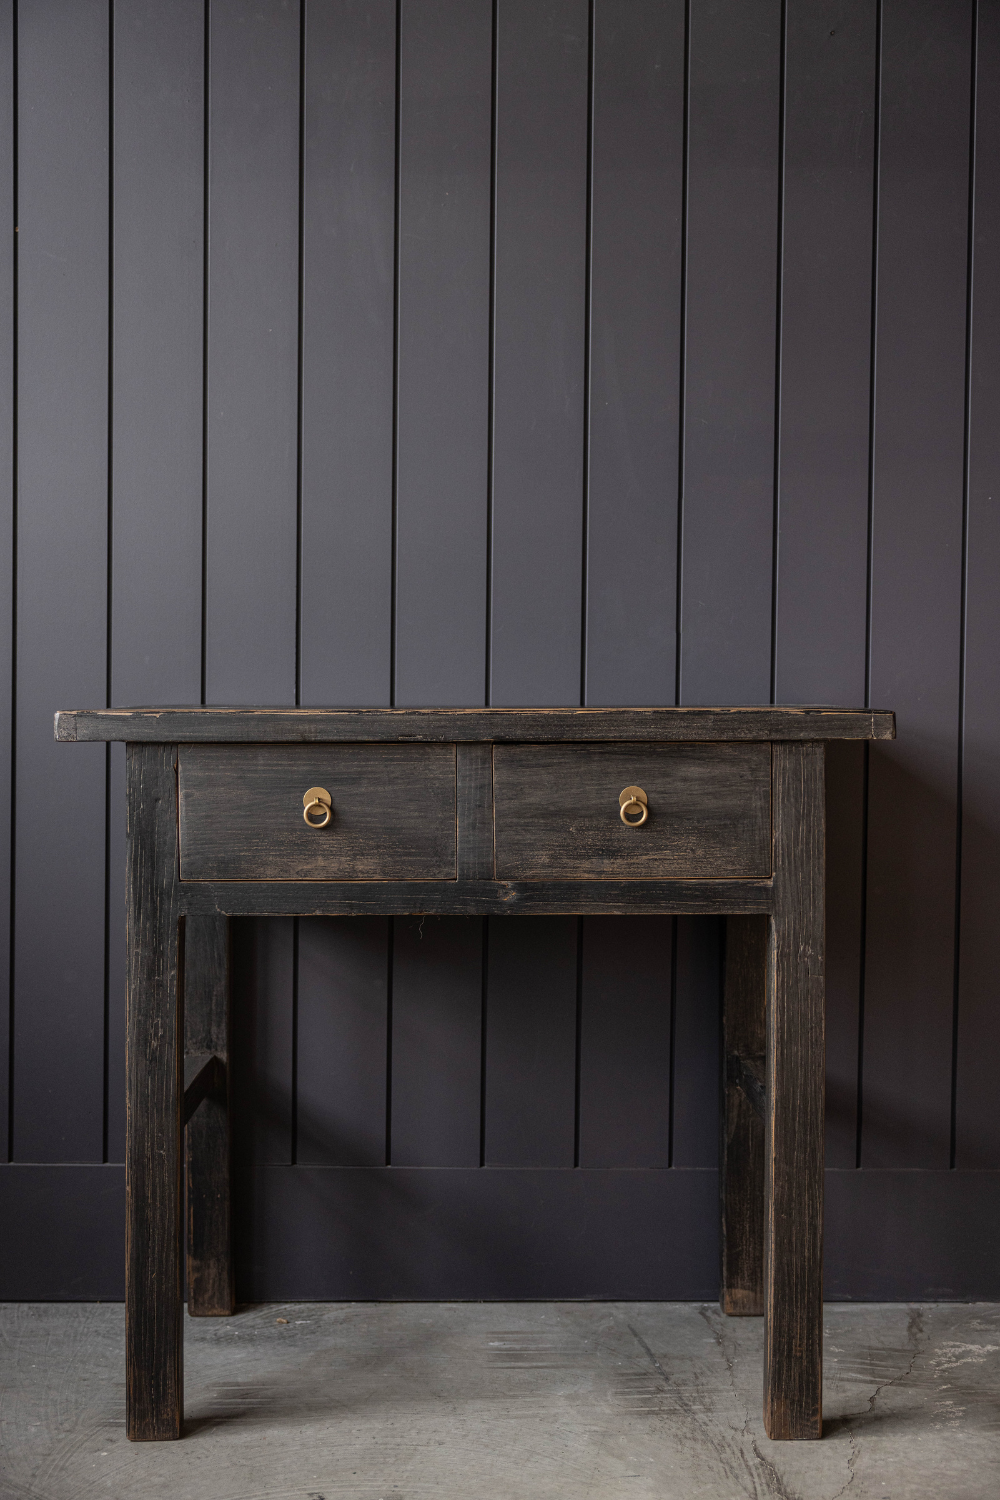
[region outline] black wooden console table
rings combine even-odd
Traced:
[[[177,1438],[182,1424],[182,1177],[186,1140],[188,1306],[192,1314],[230,1313],[234,1306],[230,1244],[228,1079],[228,917],[233,914],[727,914],[722,1153],[722,1307],[728,1314],[765,1315],[764,1422],[770,1438],[817,1438],[821,1432],[823,1118],[824,1082],[824,740],[893,738],[894,715],[879,710],[761,708],[381,710],[158,708],[61,712],[55,717],[58,740],[127,742],[128,851],[127,1194],[127,1431],[132,1440]]]

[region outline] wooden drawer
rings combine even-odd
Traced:
[[[224,745],[182,746],[179,752],[180,870],[182,880],[453,880],[456,876],[456,758],[454,745],[347,745],[297,747]],[[332,798],[332,815],[326,827],[308,828],[303,818],[303,794],[314,785],[326,789]]]
[[[708,878],[768,878],[771,871],[770,744],[570,744],[494,746],[495,855],[498,880]],[[648,798],[648,818],[641,827],[627,827],[621,822],[619,795],[628,786],[642,787]]]

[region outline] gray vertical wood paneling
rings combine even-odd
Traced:
[[[781,346],[778,575],[776,607],[775,701],[852,705],[864,702],[865,683],[874,142],[877,0],[790,0],[787,11],[782,224]]]
[[[306,918],[299,922],[298,1036],[296,1104],[297,1160],[303,1164],[350,1167],[386,1165],[387,1004],[388,920],[384,918]]]
[[[180,0],[167,8],[153,0],[118,0],[113,12],[112,363],[110,702],[119,706],[144,701],[198,703],[201,691],[204,105],[205,20],[203,0]],[[124,1148],[124,998],[125,986],[124,755],[120,745],[111,748],[109,889],[107,1150],[110,1160],[121,1160]]]
[[[865,773],[865,746],[831,742],[826,748],[826,1012],[826,1160],[829,1167],[851,1168],[857,1165],[858,1135],[858,1089],[860,1050],[860,999],[862,982]]]
[[[584,922],[580,1040],[579,1166],[584,1167],[664,1168],[669,1166],[672,919],[668,917],[615,918],[598,916]]]
[[[867,942],[864,1001],[863,1165],[947,1167],[949,1161],[955,917],[956,799],[961,601],[966,300],[970,119],[971,4],[933,0],[885,0],[882,27],[871,652],[871,701],[890,701],[897,712],[898,741],[870,751]]]
[[[484,923],[478,919],[413,917],[394,921],[392,1009],[390,1161],[394,1167],[478,1167],[480,1158],[483,959],[482,950]]]
[[[205,613],[205,693],[207,702],[293,703],[296,685],[298,336],[299,5],[292,0],[211,0],[208,69],[208,283]]]
[[[13,721],[13,638],[15,502],[14,487],[15,333],[13,288],[16,253],[14,233],[9,233],[0,252],[0,283],[6,290],[0,308],[0,525],[0,702],[7,725]],[[12,736],[0,732],[0,977],[7,1000],[0,1012],[0,1161],[6,1162],[9,1115],[10,1042],[9,983],[10,972]],[[14,144],[15,56],[13,0],[0,6],[0,194],[13,213],[16,208]]]
[[[498,705],[578,704],[581,690],[582,516],[587,225],[589,16],[586,0],[498,0],[497,80],[493,470],[490,700]]]
[[[780,434],[774,660],[776,701],[857,704],[866,699],[869,449],[877,23],[877,0],[794,0],[787,6],[782,222]],[[856,747],[828,747],[827,948],[827,1161],[831,1166],[854,1167],[856,1159],[864,804],[863,757]]]
[[[590,328],[585,701],[591,704],[671,704],[674,699],[676,656],[676,569],[682,250],[685,7],[682,0],[595,0]]]
[[[672,1164],[677,1167],[716,1167],[719,1158],[720,1040],[723,924],[719,918],[678,918],[676,931],[672,1123]]]
[[[396,7],[393,0],[313,0],[306,10],[303,247],[302,533],[301,556],[301,702],[316,704],[387,704],[391,694],[391,643],[395,221]]]
[[[682,564],[681,702],[691,704],[766,703],[770,697],[775,389],[775,337],[778,210],[781,0],[716,0],[691,8],[690,41]]]
[[[16,755],[0,760],[0,851],[6,846],[11,765],[17,780],[13,1153],[21,1161],[116,1160],[123,1140],[122,757],[51,743],[51,710],[73,703],[162,699],[293,702],[671,702],[680,649],[680,701],[862,700],[898,709],[900,740],[872,750],[866,875],[863,755],[853,745],[828,752],[828,1162],[866,1166],[1000,1166],[991,1059],[1000,1041],[992,957],[1000,834],[996,644],[997,171],[997,8],[956,0],[441,0],[116,0],[19,5],[17,295],[0,310],[0,472],[19,471],[15,518],[0,500],[0,695],[15,696]],[[234,923],[234,1076],[242,1226],[262,1232],[252,1164],[447,1168],[562,1167],[713,1167],[718,1153],[719,922],[477,920]],[[964,658],[961,609],[970,86],[974,12],[979,26]],[[324,1285],[347,1229],[304,1192],[294,1234]],[[0,3],[0,179],[13,194],[14,6]],[[363,1172],[349,1191],[364,1242],[395,1177]],[[962,879],[957,1014],[954,921],[958,815]],[[496,1247],[488,1209],[468,1243]],[[12,286],[15,247],[8,236],[0,274]],[[0,966],[10,900],[0,889]],[[16,543],[17,616],[7,602]]]
[[[294,1069],[293,1065],[295,1010],[293,981],[294,918],[260,920],[239,918],[231,920],[231,958],[233,1105],[239,1124],[234,1136],[244,1178],[250,1178],[252,1163],[288,1164],[294,1157]]]
[[[573,1167],[575,1150],[576,1040],[578,920],[571,917],[539,917],[520,919],[490,919],[485,1082],[485,1164],[489,1166],[540,1167]]]
[[[997,1003],[996,931],[1000,909],[1000,700],[1000,505],[1000,432],[997,427],[1000,404],[1000,16],[996,5],[981,5],[978,14],[975,144],[974,242],[971,296],[970,424],[962,790],[961,903],[955,1163],[957,1167],[1000,1167],[1000,1112],[997,1108],[996,1059],[1000,1054],[1000,1007]]]
[[[16,759],[17,790],[13,1149],[16,1159],[32,1161],[100,1161],[103,1155],[105,806],[106,753],[98,747],[73,757],[52,741],[52,710],[63,699],[105,701],[107,672],[108,410],[108,247],[109,14],[104,0],[81,0],[72,6],[22,5],[19,15],[18,525]]]
[[[492,0],[402,0],[400,42],[399,219],[395,672],[395,703],[481,705],[485,690],[490,311]]]

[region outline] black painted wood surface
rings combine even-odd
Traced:
[[[998,192],[990,136],[998,87],[993,8],[958,0],[912,9],[898,0],[790,1],[780,6],[594,0],[582,126],[560,170],[592,189],[582,215],[584,308],[567,342],[511,332],[512,301],[491,293],[503,228],[496,210],[501,134],[536,150],[506,43],[521,11],[434,0],[400,0],[398,46],[394,0],[268,7],[271,56],[237,52],[230,36],[259,25],[244,0],[214,0],[207,54],[204,1],[89,0],[73,7],[24,6],[0,8],[0,140],[17,141],[16,228],[0,261],[16,341],[0,378],[0,453],[17,444],[16,512],[0,540],[0,616],[17,641],[11,707],[18,753],[0,775],[14,824],[13,1007],[0,1029],[8,1156],[33,1178],[31,1224],[47,1223],[44,1194],[73,1214],[73,1171],[114,1172],[124,1150],[123,750],[100,751],[47,746],[49,715],[64,703],[319,703],[488,702],[495,622],[512,633],[513,701],[529,702],[545,638],[491,597],[495,467],[491,348],[548,349],[554,390],[577,407],[582,477],[563,516],[567,547],[584,538],[579,594],[558,592],[578,647],[572,686],[548,702],[895,702],[890,672],[907,678],[897,747],[831,747],[828,765],[828,1160],[865,1175],[885,1143],[941,1173],[926,1227],[900,1187],[884,1243],[914,1247],[877,1274],[860,1258],[865,1214],[852,1209],[837,1295],[969,1295],[975,1258],[948,1221],[972,1225],[958,1164],[1000,1165],[990,1060],[997,1012],[990,959],[996,918],[995,592],[992,239]],[[294,1159],[297,1064],[311,1037],[296,1021],[296,922],[235,918],[234,966],[255,1025],[237,1129],[268,1161]],[[673,1162],[716,1161],[720,922],[679,916],[671,977]],[[962,459],[939,469],[928,437],[964,398],[969,333],[968,548],[953,520]],[[895,888],[919,917],[919,969],[897,992],[918,995],[923,1023],[910,1027],[884,984],[909,939],[882,896]],[[225,279],[242,292],[261,284],[274,337],[238,362]],[[737,646],[696,676],[697,620],[705,579]],[[607,1029],[633,982],[646,994],[649,958],[622,942],[617,993],[593,976]],[[704,514],[706,458],[719,460],[719,497],[754,526],[750,539]],[[216,500],[231,456],[243,478],[235,533],[218,540]],[[272,639],[240,629],[257,600],[239,586],[263,574]],[[33,1282],[59,1258],[37,1228],[18,1247]],[[252,419],[248,453],[267,447],[266,464],[243,462],[221,398]],[[893,434],[913,422],[922,455],[896,484]],[[723,73],[725,46],[752,25],[745,81]],[[422,951],[426,991],[449,994],[448,957]],[[451,446],[416,452],[413,417],[426,413]],[[324,1243],[306,1192],[291,1237]],[[102,1288],[82,1227],[79,1296]],[[590,1009],[585,917],[581,989],[581,1071]],[[955,201],[973,180],[975,256],[967,258],[969,220]],[[904,881],[882,886],[883,850],[900,851]],[[617,506],[641,532],[638,555],[615,532]],[[962,244],[940,259],[927,233],[936,223]],[[465,1098],[482,1080],[456,1038]],[[271,505],[284,533],[254,531],[250,519]],[[703,416],[726,441],[698,448]],[[907,612],[890,639],[891,587]],[[882,772],[907,743],[905,779]],[[69,238],[51,262],[53,214]],[[661,1106],[648,1080],[634,1108]],[[893,115],[901,76],[908,91],[905,117]],[[948,512],[941,543],[923,524]],[[49,920],[56,866],[60,925]],[[910,203],[915,230],[892,215]]]
[[[456,873],[456,762],[454,746],[342,746],[295,750],[266,746],[185,746],[179,753],[179,855],[181,880],[454,880]],[[313,809],[307,826],[305,797],[312,788],[327,792],[331,800],[324,810]]]
[[[187,1305],[191,1316],[230,1315],[235,1306],[232,1248],[232,1155],[230,1093],[230,924],[224,916],[186,916],[184,950],[184,1105],[186,1168],[187,1262]]]
[[[497,878],[519,880],[702,878],[767,878],[771,872],[770,746],[577,745],[494,747],[494,814]],[[628,828],[621,819],[621,792],[634,784],[648,796],[646,821]]]
[[[183,1411],[182,1304],[182,1168],[184,927],[178,901],[174,847],[176,820],[176,748],[170,745],[132,747],[128,752],[129,840],[128,897],[129,958],[126,1069],[127,1104],[126,1145],[126,1431],[132,1441],[179,1438]]]

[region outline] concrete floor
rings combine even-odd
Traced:
[[[173,1500],[407,1500],[640,1500],[765,1500],[830,1500],[849,1492],[852,1500],[982,1500],[1000,1494],[1000,1305],[827,1306],[825,1432],[823,1442],[770,1444],[760,1428],[762,1322],[724,1319],[711,1304],[294,1304],[247,1308],[232,1319],[187,1321],[186,1333],[186,1428],[182,1442],[132,1445],[124,1437],[123,1310],[120,1305],[0,1305],[0,1497],[21,1500],[145,1500],[162,1495]]]

